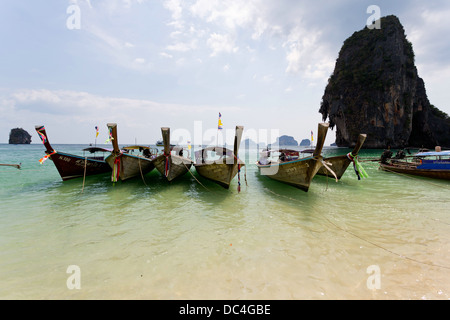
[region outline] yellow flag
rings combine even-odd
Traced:
[[[221,114],[219,111],[218,129],[218,130],[222,130],[223,129],[222,125],[223,126],[221,119]]]

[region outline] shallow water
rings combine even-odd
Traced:
[[[254,162],[257,150],[241,150],[241,157],[247,164],[240,172],[241,192],[237,192],[238,178],[234,179],[229,191],[198,176],[194,170],[170,184],[163,180],[156,170],[145,176],[145,182],[140,177],[113,185],[109,174],[87,177],[83,188],[83,179],[62,182],[52,162],[47,160],[42,166],[38,161],[45,153],[42,144],[19,146],[0,144],[0,163],[22,163],[22,170],[0,166],[0,298],[5,299],[432,299],[450,299],[450,252],[449,182],[412,177],[380,171],[376,162],[362,162],[370,178],[358,181],[351,165],[338,184],[331,178],[316,176],[308,193],[259,175]],[[66,272],[70,265],[79,266],[81,289],[68,289],[67,280],[72,274]],[[55,149],[80,154],[82,145],[54,145]],[[380,156],[382,150],[362,150],[361,159]],[[350,149],[330,148],[324,151],[326,155],[345,154]],[[379,285],[372,279],[379,279]]]

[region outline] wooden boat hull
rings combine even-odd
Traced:
[[[171,181],[180,176],[188,172],[192,165],[192,160],[187,158],[175,155],[169,155],[168,157],[164,156],[159,156],[155,159],[154,164],[156,168],[163,176],[167,178],[168,181]],[[168,162],[167,167],[166,171],[166,163]]]
[[[380,163],[380,168],[385,171],[398,173],[411,175],[424,177],[438,179],[450,180],[450,170],[445,170],[423,169],[419,169],[415,167],[417,166],[412,165],[392,164],[388,164]]]
[[[215,160],[209,161],[202,157],[196,160],[194,166],[199,175],[222,186],[226,189],[228,189],[233,178],[237,175],[239,171],[245,164],[243,161],[238,158],[238,153],[244,127],[242,126],[236,126],[233,151],[224,148],[218,147],[207,148],[202,150],[202,154],[207,150],[214,150],[216,153],[219,149],[225,157]]]
[[[352,161],[349,157],[349,155],[344,155],[340,156],[337,156],[324,158],[324,161],[331,170],[336,174],[336,178],[339,180],[343,175]],[[359,134],[358,138],[354,148],[351,153],[352,157],[357,157],[358,154],[367,136],[366,134]],[[326,167],[322,165],[322,166],[317,173],[317,175],[328,176],[333,176]]]
[[[341,179],[341,178],[347,169],[351,162],[350,158],[349,160],[346,154],[341,156],[339,156],[324,158],[324,161],[333,171],[335,173],[338,180]],[[321,165],[320,169],[318,170],[317,175],[328,176],[334,177],[331,172],[329,172],[327,168],[325,166]]]
[[[162,127],[161,131],[163,139],[164,154],[157,157],[154,162],[156,168],[169,182],[182,175],[188,172],[192,165],[193,161],[186,157],[181,156],[180,153],[172,154],[171,153],[174,145],[170,145],[170,128],[166,127]]]
[[[155,167],[153,159],[133,155],[125,154],[120,154],[117,156],[111,155],[105,160],[113,171],[115,162],[117,162],[119,174],[118,173],[118,178],[123,181],[139,176],[142,176],[152,171]],[[112,176],[117,175],[117,172],[112,171]]]
[[[105,161],[101,160],[97,160],[91,159],[84,157],[66,153],[61,152],[57,152],[50,156],[50,160],[52,160],[60,175],[63,181],[81,177],[111,172],[111,168],[109,166]]]
[[[306,192],[308,191],[312,180],[321,167],[323,158],[321,153],[329,126],[327,123],[320,123],[318,127],[318,138],[316,146],[311,157],[302,158],[286,161],[280,161],[280,160],[266,164],[262,164],[258,161],[256,164],[261,175],[265,175],[269,178],[275,180],[291,185]]]
[[[226,189],[229,189],[230,184],[232,180],[237,174],[239,170],[239,167],[237,163],[235,164],[220,163],[214,162],[215,163],[195,164],[194,166],[199,175],[203,177],[220,185]],[[239,164],[241,168],[246,164],[243,161],[239,160]]]
[[[269,165],[262,165],[257,162],[257,166],[261,175],[265,175],[271,179],[279,181],[290,185],[300,189],[306,192],[308,191],[312,180],[322,165],[319,159],[309,157],[303,159],[291,161],[290,162],[272,163]]]

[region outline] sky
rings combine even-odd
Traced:
[[[18,127],[28,130],[34,143],[40,143],[34,125],[45,125],[50,143],[104,144],[107,138],[107,123],[117,123],[119,144],[152,144],[161,138],[161,127],[171,127],[172,139],[177,143],[213,144],[217,137],[218,116],[220,111],[224,130],[220,131],[220,139],[232,140],[236,124],[244,126],[244,138],[249,137],[254,141],[271,142],[279,135],[291,135],[299,142],[317,134],[317,125],[323,118],[318,112],[328,78],[332,74],[339,51],[345,39],[361,29],[378,14],[373,6],[379,9],[380,16],[396,15],[404,27],[408,40],[413,44],[419,76],[424,80],[430,102],[450,115],[450,48],[449,33],[450,2],[446,0],[410,1],[318,0],[314,1],[292,0],[23,0],[1,0],[0,8],[0,143],[8,143],[10,129]],[[329,129],[326,145],[334,142],[335,132]],[[99,138],[95,139],[95,126],[99,126]]]

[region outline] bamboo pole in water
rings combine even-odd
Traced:
[[[10,166],[14,167],[18,169],[21,169],[21,164],[0,164],[0,166]]]

